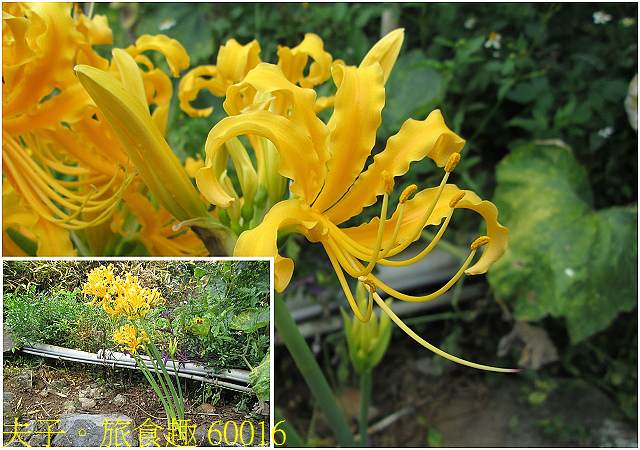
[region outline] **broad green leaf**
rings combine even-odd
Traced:
[[[489,281],[500,297],[511,302],[517,320],[536,321],[548,315],[565,318],[571,342],[578,342],[607,327],[619,312],[631,310],[637,304],[637,205],[623,208],[617,207],[596,211],[592,208],[592,194],[584,168],[578,164],[569,150],[557,147],[541,147],[530,144],[516,149],[501,162],[497,169],[497,185],[494,200],[500,212],[500,219],[512,232],[506,254],[489,271]]]
[[[257,396],[258,400],[263,401],[270,401],[270,347],[261,363],[252,369],[249,375],[249,380],[252,387]]]
[[[269,324],[270,318],[270,311],[268,307],[264,308],[252,308],[240,314],[234,316],[229,326],[233,329],[240,330],[250,333],[255,331]]]

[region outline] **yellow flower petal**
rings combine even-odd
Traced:
[[[125,50],[135,57],[144,52],[150,50],[155,50],[165,55],[165,57],[174,77],[179,77],[179,70],[188,68],[190,64],[190,59],[186,51],[178,41],[170,38],[165,35],[158,35],[154,36],[148,35],[142,35],[136,41],[135,46],[131,46]]]
[[[285,47],[281,47],[278,51],[279,60],[278,65],[284,73],[286,78],[294,84],[298,84],[304,88],[310,88],[320,84],[327,80],[331,75],[332,56],[323,50],[323,43],[320,37],[311,33],[307,33],[303,41],[297,46],[292,49]],[[309,68],[309,73],[306,77],[303,72],[307,64],[308,56],[314,59]]]
[[[407,201],[403,215],[402,226],[398,235],[398,243],[402,242],[415,232],[418,225],[423,218],[435,196],[438,188],[429,188],[423,190]],[[375,247],[380,221],[380,217],[374,217],[371,221],[356,227],[343,228],[339,229],[347,236],[365,247],[371,248]],[[436,205],[425,225],[438,225],[450,210],[449,201],[461,190],[456,186],[452,184],[446,184]],[[398,219],[398,210],[386,221],[384,233],[383,242],[387,242],[391,238]],[[420,237],[419,232],[414,240]]]
[[[466,195],[455,207],[474,210],[484,217],[487,227],[487,235],[491,240],[484,248],[482,255],[476,264],[466,270],[465,273],[469,275],[481,274],[486,272],[491,264],[499,259],[505,252],[508,242],[510,234],[509,230],[497,222],[498,211],[495,205],[488,201],[482,200],[474,193],[470,191],[466,191]]]
[[[228,87],[224,81],[218,78],[219,73],[217,67],[212,64],[207,66],[199,66],[185,74],[180,81],[178,95],[180,102],[180,108],[191,117],[208,117],[213,110],[213,107],[202,109],[196,109],[191,106],[190,102],[196,99],[200,90],[205,89],[209,90],[214,96],[225,96],[226,88]]]
[[[404,35],[404,29],[396,29],[388,34],[375,44],[362,61],[359,67],[365,67],[371,65],[377,62],[381,65],[384,75],[384,82],[385,84],[396,61],[398,55],[402,46]]]
[[[225,45],[221,47],[218,54],[217,63],[218,70],[221,78],[231,84],[241,81],[251,69],[257,66],[260,61],[259,54],[261,50],[257,39],[244,46],[239,44],[235,39],[231,39]]]
[[[238,239],[234,251],[234,257],[260,256],[265,257],[274,257],[274,288],[281,293],[289,283],[295,265],[291,259],[280,256],[278,252],[277,240],[279,230],[288,229],[304,235],[312,242],[318,242],[323,237],[323,224],[311,215],[311,210],[306,204],[298,199],[291,199],[279,202],[268,212],[260,225],[254,229],[243,232]]]
[[[328,125],[330,131],[329,144],[330,157],[327,163],[327,172],[325,186],[313,206],[316,211],[323,211],[329,208],[341,198],[360,174],[375,144],[376,132],[381,123],[381,111],[385,102],[382,72],[380,65],[377,64],[358,69],[335,64],[333,71],[334,81],[338,87],[335,97],[334,111]]]
[[[76,66],[76,74],[103,113],[149,188],[175,218],[182,221],[198,217],[209,217],[206,210],[184,169],[155,124],[148,111],[137,98],[116,79],[102,71],[88,66]]]
[[[364,207],[371,205],[376,202],[376,196],[383,193],[383,185],[382,172],[386,170],[393,176],[399,176],[405,174],[409,169],[409,164],[414,161],[419,161],[426,157],[433,159],[439,167],[443,167],[452,153],[461,151],[466,142],[448,129],[439,110],[435,110],[423,121],[408,120],[404,123],[399,132],[388,140],[385,150],[375,156],[374,161],[358,179],[342,199],[325,214],[335,223],[339,224],[360,213]]]

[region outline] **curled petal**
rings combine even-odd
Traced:
[[[510,234],[509,230],[497,222],[498,211],[496,206],[492,203],[488,201],[482,200],[474,193],[470,191],[466,191],[466,196],[454,207],[459,208],[471,209],[482,215],[486,222],[487,228],[487,235],[491,240],[484,248],[482,255],[475,265],[467,269],[465,273],[469,275],[481,274],[486,272],[492,263],[498,260],[505,252],[508,242]]]
[[[218,71],[216,66],[212,65],[206,66],[199,66],[187,73],[180,81],[178,95],[180,102],[180,108],[192,117],[208,117],[213,110],[213,107],[202,109],[196,109],[191,106],[190,102],[196,99],[200,90],[206,89],[215,96],[224,96],[227,86],[223,81],[218,78]],[[205,76],[209,78],[203,78]]]
[[[362,61],[359,67],[365,67],[373,64],[377,62],[381,65],[384,75],[384,84],[387,80],[395,63],[403,42],[404,36],[404,29],[397,29],[389,33],[374,45]]]
[[[158,35],[154,36],[148,35],[144,35],[136,40],[135,46],[131,46],[125,50],[135,57],[147,50],[156,50],[164,55],[174,77],[179,77],[179,70],[188,68],[190,63],[190,59],[186,51],[178,41],[170,38],[165,35]]]
[[[213,204],[225,208],[233,202],[233,198],[226,193],[218,181],[213,168],[214,157],[224,142],[232,138],[243,135],[255,135],[264,137],[273,143],[281,156],[278,172],[282,175],[293,180],[289,190],[303,199],[314,198],[321,187],[322,181],[322,169],[320,165],[311,140],[305,129],[297,126],[290,121],[280,116],[264,111],[255,111],[250,113],[234,116],[226,117],[215,125],[209,134],[205,145],[206,157],[205,166],[198,171],[196,178],[198,187],[207,200]]]
[[[259,226],[251,230],[243,232],[238,239],[234,251],[234,257],[248,257],[253,256],[274,257],[274,288],[281,293],[289,283],[295,265],[291,259],[280,256],[278,252],[277,240],[279,231],[296,232],[303,234],[312,242],[318,242],[324,234],[322,223],[312,215],[309,206],[298,199],[290,199],[278,203],[268,212]]]
[[[223,105],[229,115],[234,116],[242,113],[246,105],[246,97],[253,97],[249,93],[259,92],[263,94],[270,94],[273,98],[276,114],[285,117],[300,127],[304,128],[313,142],[313,150],[317,155],[322,166],[328,157],[326,146],[326,140],[328,132],[326,125],[316,116],[314,106],[316,95],[315,91],[298,87],[285,78],[284,73],[277,66],[261,62],[256,68],[249,72],[243,81],[230,87],[227,92],[227,98]]]
[[[244,46],[240,45],[235,39],[231,39],[225,45],[220,48],[217,60],[217,66],[221,79],[226,81],[229,85],[241,81],[247,74],[252,69],[260,63],[260,59],[259,54],[261,50],[258,41],[255,40]]]
[[[465,144],[464,140],[451,131],[446,125],[440,111],[435,109],[424,121],[406,120],[399,132],[388,140],[385,150],[375,156],[373,162],[354,184],[342,199],[326,213],[334,223],[339,224],[360,213],[364,207],[371,205],[376,202],[376,196],[383,194],[383,179],[381,175],[385,170],[393,176],[399,176],[404,174],[408,171],[411,162],[419,161],[426,157],[433,159],[440,167],[444,166],[452,153],[460,151]]]
[[[293,83],[298,84],[304,88],[311,88],[326,81],[331,75],[331,69],[332,59],[331,55],[323,50],[323,43],[320,37],[311,33],[307,33],[303,41],[297,46],[292,49],[285,47],[281,47],[278,51],[279,60],[278,65],[283,71],[287,79]],[[314,60],[309,67],[309,74],[305,77],[303,72],[308,60],[309,55]]]

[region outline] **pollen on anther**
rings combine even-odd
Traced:
[[[388,195],[392,192],[395,182],[394,184],[394,178],[388,171],[384,170],[383,170],[381,174],[383,181],[384,188],[384,192]]]
[[[364,284],[370,287],[371,292],[374,293],[376,292],[377,288],[376,284],[370,279],[364,276],[360,276],[359,278],[358,276],[358,280]]]
[[[465,196],[466,192],[467,191],[462,190],[452,197],[449,203],[449,207],[452,208],[454,208],[461,199]]]
[[[445,172],[450,172],[454,170],[459,161],[460,161],[461,157],[460,153],[455,152],[451,155],[448,160],[445,166]]]
[[[478,238],[471,244],[471,249],[474,250],[489,243],[490,239],[488,236],[482,236]]]
[[[399,199],[399,203],[405,203],[412,194],[418,189],[417,185],[413,184],[404,189]]]

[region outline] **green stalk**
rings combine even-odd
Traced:
[[[182,391],[177,368],[176,370],[175,361],[172,355],[172,361],[174,373],[176,379],[176,383],[178,387],[178,391],[180,401],[181,401],[180,405],[180,409],[182,414],[183,419],[184,417],[184,413],[183,411],[184,407],[184,403],[183,399],[184,397]]]
[[[161,371],[171,392],[173,403],[177,411],[177,418],[184,421],[184,405],[182,400],[182,396],[178,397],[177,393],[173,385],[173,383],[162,361],[162,358],[153,341],[151,339],[147,348],[151,349],[152,357],[150,359],[155,368],[164,391],[166,392],[165,384],[159,371]],[[147,325],[145,321],[141,321],[148,337],[151,336]],[[167,399],[169,398],[167,394]]]
[[[361,387],[360,418],[359,428],[360,432],[360,447],[368,447],[368,414],[371,398],[372,378],[371,371],[367,371],[361,374],[360,387]]]
[[[281,411],[276,406],[274,416],[275,423],[283,422],[277,427],[286,433],[286,438],[285,443],[288,447],[301,448],[307,446],[303,439],[288,421],[286,421]],[[278,434],[278,440],[280,437]]]
[[[281,296],[275,296],[274,313],[275,325],[285,344],[318,404],[324,413],[341,447],[355,447],[355,442],[347,421],[344,416],[322,372],[309,347],[291,316]]]
[[[171,417],[175,417],[175,413],[165,398],[162,391],[158,385],[146,364],[138,355],[133,355],[138,365],[141,369],[143,373],[156,393],[162,404],[168,417],[168,422]]]

